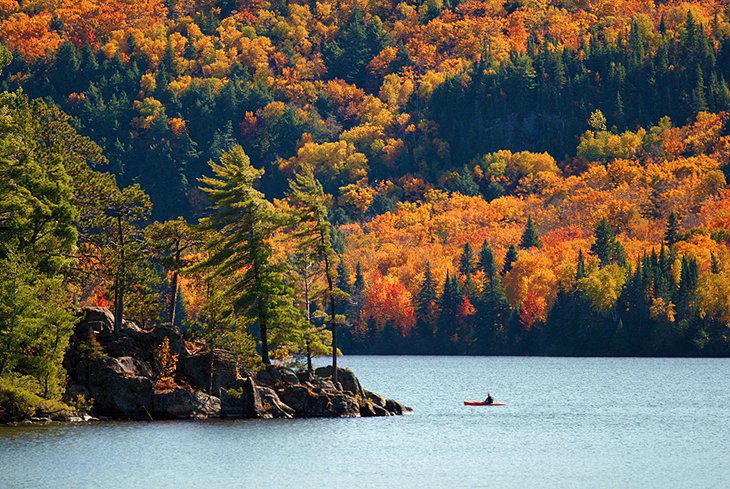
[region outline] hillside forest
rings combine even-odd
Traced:
[[[61,398],[64,386],[63,356],[80,307],[101,305],[114,311],[117,329],[130,320],[146,329],[163,324],[178,327],[200,348],[223,349],[247,367],[275,361],[311,365],[311,358],[335,353],[644,356],[730,356],[730,11],[724,1],[582,0],[405,1],[355,0],[0,0],[0,381],[48,399]]]

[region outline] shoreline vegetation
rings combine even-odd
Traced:
[[[226,397],[178,376],[179,361],[208,354],[213,364],[219,351],[244,378],[292,367],[314,376],[312,357],[331,357],[331,386],[317,379],[283,387],[339,405],[343,414],[369,408],[344,397],[337,360],[340,353],[605,356],[730,356],[730,10],[724,1],[682,2],[490,2],[429,0],[424,2],[278,2],[86,0],[79,2],[0,2],[0,403],[56,409],[59,402],[104,406],[104,392],[94,394],[70,357],[84,350],[96,362],[95,373],[133,379],[140,396],[152,395],[150,416],[156,413],[154,384],[169,378],[169,403]],[[112,325],[78,341],[79,321],[94,308],[110,312]],[[113,350],[143,338],[156,339],[135,356]],[[117,362],[143,356],[149,376],[135,361]]]
[[[0,423],[14,423],[81,422],[93,420],[141,420],[235,418],[258,419],[309,417],[366,417],[410,414],[412,409],[364,388],[350,369],[340,369],[337,384],[332,381],[332,367],[320,367],[309,371],[305,368],[298,371],[282,366],[269,365],[253,370],[242,367],[231,352],[223,349],[206,351],[201,344],[185,340],[178,330],[167,326],[144,331],[134,323],[125,321],[121,330],[114,330],[114,316],[107,308],[86,308],[74,329],[63,363],[67,376],[66,402],[48,400],[0,382]]]

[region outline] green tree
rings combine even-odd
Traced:
[[[577,263],[576,276],[576,281],[586,277],[585,259],[581,248],[579,251]]]
[[[337,328],[338,318],[336,312],[337,301],[347,298],[347,294],[335,286],[335,268],[334,261],[337,257],[332,242],[332,227],[328,219],[328,199],[321,184],[316,178],[313,171],[310,167],[306,166],[289,181],[289,196],[298,225],[296,235],[300,242],[300,247],[308,250],[312,257],[321,263],[327,286],[329,305],[329,322],[332,335],[332,349],[333,383],[337,384]]]
[[[680,225],[677,216],[675,212],[671,212],[668,218],[667,227],[665,234],[665,242],[670,246],[674,245],[679,239]]]
[[[331,350],[331,332],[314,324],[312,306],[322,295],[323,289],[317,280],[321,275],[321,270],[317,261],[311,256],[305,252],[301,252],[289,258],[297,278],[297,287],[303,296],[301,301],[307,325],[303,331],[304,345],[304,355],[306,359],[307,370],[310,375],[313,370],[312,361],[313,357],[327,356]]]
[[[104,204],[103,212],[97,216],[98,220],[92,225],[102,232],[92,236],[92,240],[102,254],[102,260],[113,274],[115,332],[121,331],[125,310],[125,297],[135,284],[145,285],[145,279],[151,279],[143,248],[143,235],[142,224],[148,218],[152,203],[139,185],[135,184],[122,190],[111,188],[103,200]]]
[[[489,243],[485,240],[480,251],[479,267],[484,273],[481,296],[477,304],[477,340],[481,352],[496,353],[499,335],[503,333],[509,317],[509,306],[496,265],[493,253]]]
[[[594,233],[595,241],[591,246],[591,250],[598,258],[602,267],[610,264],[615,263],[625,266],[626,262],[626,254],[624,249],[620,242],[616,238],[614,228],[603,218],[597,225]]]
[[[145,235],[148,247],[155,252],[166,271],[171,274],[167,313],[167,320],[171,325],[175,324],[177,303],[179,292],[178,284],[180,271],[184,268],[193,264],[191,253],[201,247],[204,243],[204,237],[200,230],[189,224],[181,216],[176,219],[163,222],[155,222],[146,228]]]
[[[22,253],[12,250],[0,262],[0,377],[9,377],[21,381],[24,388],[45,398],[60,398],[65,376],[62,361],[76,318],[67,306],[67,296],[60,276],[48,276],[38,271],[33,264],[23,259]]]
[[[467,241],[464,245],[462,253],[459,259],[459,272],[468,280],[472,275],[474,271],[474,255],[470,244]]]
[[[520,247],[524,249],[528,249],[534,247],[541,248],[541,242],[539,236],[532,220],[531,216],[528,216],[527,223],[520,242]]]
[[[229,152],[223,153],[219,163],[209,162],[215,176],[201,178],[202,188],[212,201],[211,215],[200,220],[202,229],[212,234],[205,247],[209,255],[200,265],[208,270],[210,279],[223,278],[229,281],[227,292],[232,301],[236,313],[256,320],[259,330],[262,362],[270,365],[269,348],[269,329],[273,324],[283,328],[290,327],[297,322],[299,314],[292,304],[291,289],[285,284],[283,264],[275,259],[272,238],[287,223],[287,216],[273,206],[255,186],[265,171],[252,167],[248,157],[240,146],[234,146]]]
[[[436,323],[438,316],[438,297],[437,284],[433,276],[431,269],[430,262],[427,262],[424,274],[424,278],[416,298],[416,310],[417,326],[419,334],[426,338],[431,338],[435,335]]]
[[[518,256],[517,251],[514,245],[510,245],[506,253],[502,270],[502,276],[509,272],[512,268],[513,264],[517,261]]]
[[[207,350],[210,354],[210,372],[208,393],[214,395],[221,394],[213,392],[213,382],[216,370],[216,356],[221,355],[234,363],[239,367],[247,370],[255,369],[261,365],[261,359],[256,350],[256,340],[247,328],[253,320],[249,317],[236,313],[234,305],[228,296],[228,292],[232,284],[227,283],[235,278],[216,278],[215,287],[211,278],[205,277],[205,299],[199,313],[192,320],[190,324],[190,330],[204,341]]]
[[[340,78],[350,83],[365,84],[367,75],[367,66],[375,55],[381,52],[384,47],[389,44],[389,39],[382,26],[382,22],[376,17],[366,22],[364,10],[356,3],[351,13],[344,24],[339,28],[332,42],[325,45],[323,49],[323,56],[328,68],[329,76]]]

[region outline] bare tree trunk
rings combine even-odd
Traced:
[[[267,321],[265,313],[260,309],[259,318],[260,325],[261,345],[261,352],[262,362],[267,365],[270,365],[271,363],[269,356],[268,347],[268,340]]]
[[[336,309],[334,293],[334,285],[332,275],[330,268],[330,262],[329,257],[325,255],[325,272],[328,285],[330,300],[330,320],[332,335],[332,368],[333,366],[332,380],[336,387],[338,381],[337,362],[337,328],[335,316],[336,316]]]
[[[120,259],[117,272],[115,292],[115,314],[114,333],[118,333],[121,329],[122,325],[124,308],[125,268],[125,246],[123,232],[121,215],[117,215],[117,219],[118,231],[119,235]]]
[[[181,253],[179,243],[180,242],[176,243],[175,262],[175,268],[173,272],[171,286],[171,294],[168,312],[168,322],[173,326],[175,320],[178,289],[178,269],[180,261],[180,257]]]
[[[307,275],[307,270],[305,269],[304,283],[306,315],[308,326],[311,329],[311,312],[309,294],[309,278]],[[312,361],[311,338],[308,331],[305,341],[306,346],[307,364],[307,373],[311,376],[313,369],[312,365]]]
[[[212,389],[213,385],[214,371],[214,366],[215,352],[214,348],[211,348],[210,353],[211,356],[210,361],[209,369],[210,373],[209,378],[209,386],[208,393],[209,395],[213,395]]]

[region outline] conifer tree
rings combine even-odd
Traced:
[[[521,240],[520,247],[524,249],[528,249],[534,247],[541,248],[541,242],[539,236],[532,220],[531,216],[528,216],[527,224],[522,236]]]
[[[509,272],[512,268],[513,264],[517,261],[518,256],[517,251],[514,245],[510,245],[506,253],[502,270],[502,276]]]
[[[598,258],[602,267],[612,263],[616,263],[622,265],[626,265],[626,254],[620,242],[616,239],[615,232],[613,228],[606,219],[602,219],[598,224],[594,233],[595,241],[591,246],[591,250]]]
[[[477,339],[480,349],[483,353],[487,352],[496,353],[496,341],[500,332],[504,327],[508,318],[509,307],[496,266],[492,250],[485,239],[480,252],[480,268],[484,273],[484,280],[480,300],[476,303],[477,315]]]
[[[680,227],[677,216],[675,212],[671,212],[668,218],[667,228],[665,235],[665,242],[670,246],[674,245],[678,241],[678,237],[680,229]]]
[[[459,272],[468,280],[473,273],[474,269],[474,260],[472,248],[467,241],[464,245],[462,253],[459,260]]]
[[[167,320],[171,325],[175,325],[179,291],[178,283],[180,271],[185,267],[193,264],[189,255],[191,251],[203,245],[204,238],[200,231],[186,222],[181,216],[176,219],[163,222],[156,222],[147,227],[145,231],[148,247],[158,254],[162,266],[168,271],[172,273],[168,303]]]
[[[275,260],[271,238],[287,223],[287,217],[273,206],[255,186],[265,171],[253,168],[248,157],[240,146],[234,146],[229,152],[223,153],[219,163],[211,162],[211,167],[215,176],[201,178],[203,189],[212,201],[212,215],[201,220],[201,227],[213,234],[206,245],[209,256],[201,265],[208,269],[210,278],[222,277],[231,281],[227,292],[232,298],[236,312],[250,317],[258,323],[262,362],[269,365],[269,328],[274,325],[281,327],[290,327],[296,323],[297,313],[292,303],[291,291],[285,282],[283,265]]]
[[[430,262],[427,262],[424,274],[424,278],[416,298],[416,310],[417,322],[419,334],[424,337],[429,337],[433,336],[434,332],[438,298],[437,285],[432,273]]]
[[[580,249],[579,252],[577,263],[576,280],[581,280],[579,279],[585,278],[586,274],[585,265],[585,261],[582,249]]]
[[[332,380],[337,386],[337,358],[338,354],[337,343],[337,324],[336,305],[338,300],[346,298],[350,296],[335,286],[336,274],[334,261],[337,257],[332,242],[332,227],[328,218],[327,197],[320,182],[317,180],[311,167],[306,166],[289,181],[289,198],[293,205],[295,215],[300,227],[296,234],[300,241],[302,247],[310,249],[312,256],[322,264],[323,271],[327,284],[330,313],[329,322],[332,334],[332,365],[333,369]]]

